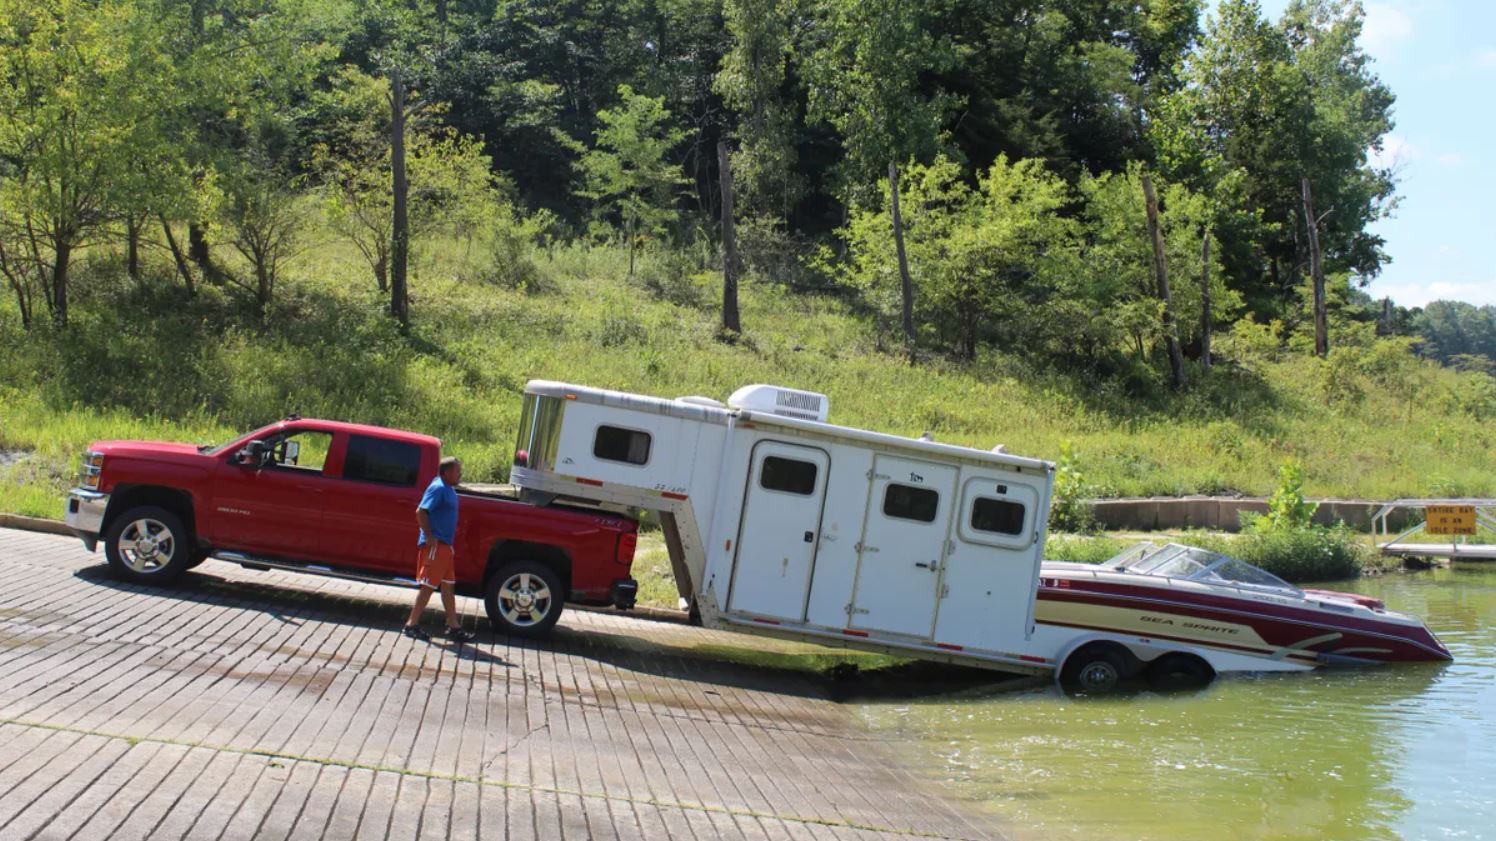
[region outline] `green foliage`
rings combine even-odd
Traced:
[[[1358,576],[1366,558],[1366,551],[1355,534],[1343,527],[1311,527],[1282,530],[1253,531],[1242,535],[1229,544],[1230,553],[1293,583],[1341,580]]]
[[[1095,531],[1097,527],[1091,502],[1096,490],[1088,484],[1080,467],[1071,442],[1063,441],[1060,445],[1059,457],[1056,464],[1049,516],[1049,526],[1051,530],[1076,533],[1089,533]]]
[[[1257,531],[1289,531],[1307,528],[1311,525],[1318,504],[1306,501],[1303,492],[1305,474],[1303,466],[1300,462],[1291,459],[1281,464],[1278,473],[1278,484],[1268,501],[1268,513],[1253,524]]]
[[[616,217],[622,224],[631,257],[638,248],[642,239],[663,233],[678,217],[673,202],[685,180],[678,167],[668,160],[669,153],[686,136],[683,131],[670,125],[671,116],[662,98],[636,94],[629,85],[619,87],[620,107],[598,113],[601,124],[595,135],[596,146],[581,157],[579,168],[587,183],[581,194],[594,202],[599,211]]]
[[[806,60],[805,72],[809,83],[808,115],[832,126],[839,132],[845,157],[842,167],[842,182],[852,195],[865,195],[871,185],[882,182],[889,165],[912,158],[922,162],[932,160],[940,148],[940,135],[945,116],[959,101],[944,92],[929,93],[922,80],[949,68],[957,57],[952,45],[932,27],[940,6],[896,0],[821,0],[818,32]]]

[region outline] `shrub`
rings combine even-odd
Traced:
[[[1345,527],[1308,526],[1304,528],[1247,532],[1235,540],[1231,548],[1233,554],[1290,582],[1323,581],[1352,578],[1359,576],[1364,559],[1364,548],[1356,541],[1354,533]]]
[[[1092,491],[1079,467],[1072,444],[1066,441],[1061,444],[1060,458],[1057,463],[1050,510],[1049,526],[1052,530],[1088,534],[1094,532],[1097,527],[1090,498]]]
[[[1082,537],[1064,536],[1055,536],[1046,541],[1045,552],[1045,559],[1050,560],[1097,564],[1109,559],[1119,553],[1127,544],[1123,541],[1112,538],[1086,536]]]

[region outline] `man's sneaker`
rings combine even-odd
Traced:
[[[430,635],[420,627],[415,625],[407,625],[403,627],[402,633],[405,637],[421,641],[430,641]]]
[[[476,636],[471,632],[459,627],[456,628],[448,627],[445,633],[446,638],[459,643],[470,641]]]

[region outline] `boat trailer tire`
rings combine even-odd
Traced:
[[[1147,676],[1150,682],[1156,686],[1175,687],[1194,687],[1207,685],[1216,675],[1209,664],[1197,656],[1181,653],[1169,653],[1159,657],[1147,667]]]
[[[1128,657],[1111,645],[1090,645],[1078,650],[1067,658],[1060,674],[1060,681],[1063,686],[1089,693],[1104,693],[1114,690],[1125,680],[1131,677],[1134,670]]]

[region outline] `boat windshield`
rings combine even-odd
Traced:
[[[1276,576],[1239,559],[1216,552],[1179,544],[1169,544],[1162,547],[1147,543],[1132,547],[1116,556],[1105,565],[1114,569],[1131,573],[1177,578],[1205,583],[1223,584],[1284,591],[1298,595],[1300,591]]]

